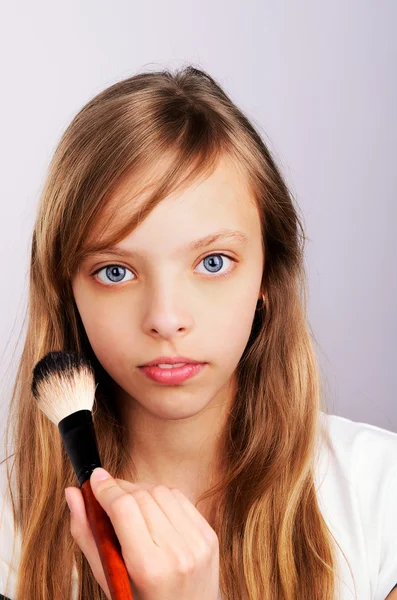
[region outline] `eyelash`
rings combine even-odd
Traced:
[[[110,263],[105,265],[104,265],[99,268],[92,273],[91,276],[93,278],[102,270],[112,266],[121,266],[126,269],[129,270],[124,266],[117,263]],[[219,256],[226,257],[234,262],[238,261],[236,259],[228,255],[221,253],[212,253],[202,258],[200,262],[204,261],[206,258],[214,256]],[[228,272],[220,274],[221,275],[213,274],[213,278],[223,278],[227,277],[231,274],[234,269],[232,267]],[[106,287],[112,287],[124,282],[122,281],[120,282],[115,282],[108,284],[101,282],[100,283]]]

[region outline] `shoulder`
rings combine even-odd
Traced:
[[[384,452],[385,449],[397,452],[397,433],[365,422],[354,421],[344,417],[336,415],[331,415],[321,412],[321,418],[323,423],[327,428],[334,446],[335,450],[351,450],[362,449],[367,452],[368,451]],[[393,464],[392,459],[389,464]]]
[[[324,429],[328,432],[328,439],[325,444],[328,448],[328,458],[338,470],[341,477],[345,477],[351,482],[358,485],[363,482],[369,481],[381,483],[384,488],[397,476],[397,433],[366,423],[354,421],[340,416],[321,413],[322,424]]]
[[[14,594],[18,564],[18,559],[20,548],[20,538],[18,532],[15,536],[14,529],[14,519],[8,482],[7,473],[7,464],[10,471],[13,460],[13,456],[4,461],[0,465],[0,600],[2,594],[6,597],[12,598]]]
[[[320,507],[327,522],[342,548],[355,574],[359,592],[358,597],[371,597],[375,600],[384,600],[397,581],[397,433],[366,423],[353,421],[343,417],[321,413],[322,425],[324,435],[321,439],[321,452],[319,457],[317,475],[317,487]]]
[[[371,444],[372,448],[379,447],[386,445],[397,450],[397,433],[390,430],[373,425],[368,423],[356,421],[337,415],[330,415],[322,412],[321,415],[322,422],[327,426],[331,436],[334,441],[341,442],[349,446],[353,443],[367,443]]]

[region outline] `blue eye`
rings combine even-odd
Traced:
[[[121,281],[127,281],[122,279],[125,277],[125,273],[130,270],[120,265],[109,265],[105,267],[103,267],[93,274],[94,275],[98,274],[98,276],[104,284],[109,282],[105,280],[105,281],[100,278],[99,275],[101,271],[105,271],[106,277],[113,283],[118,283]]]
[[[217,273],[222,267],[224,262],[224,258],[229,260],[234,261],[232,258],[223,254],[212,254],[203,258],[201,262],[205,263],[205,268],[210,270],[208,271],[212,273]],[[217,276],[226,276],[230,271],[230,269],[227,273],[222,273]]]
[[[129,269],[121,265],[113,264],[102,267],[93,273],[92,277],[96,276],[97,274],[101,282],[109,284],[109,280],[113,284],[127,281],[133,279],[133,277],[129,277],[128,279],[124,279],[126,273],[128,272],[133,275]],[[205,262],[206,273],[217,273],[222,268],[225,258],[234,262],[237,261],[233,258],[223,254],[212,254],[203,258],[201,262]],[[231,271],[230,269],[225,273],[221,273],[214,276],[218,277],[227,277]],[[100,274],[103,270],[108,280],[103,280],[100,276]]]

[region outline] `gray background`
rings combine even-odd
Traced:
[[[66,3],[40,2],[3,3],[0,12],[0,50],[2,73],[1,193],[0,232],[1,269],[0,352],[0,416],[3,423],[24,335],[23,316],[26,308],[30,238],[37,205],[49,160],[64,129],[80,108],[98,92],[118,80],[142,71],[193,64],[209,71],[258,128],[276,158],[303,212],[307,235],[306,263],[309,277],[309,321],[317,340],[329,412],[397,432],[396,383],[397,360],[396,212],[397,3],[393,1],[335,0],[331,2],[228,0],[195,3],[184,0],[146,2],[70,0]]]

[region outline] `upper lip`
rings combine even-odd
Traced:
[[[140,365],[141,367],[145,366],[149,366],[161,364],[169,364],[182,363],[199,364],[202,362],[187,357],[179,356],[174,357],[160,356],[142,365]]]

